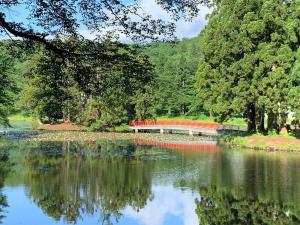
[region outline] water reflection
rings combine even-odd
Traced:
[[[251,152],[242,154],[237,152],[223,152],[223,156],[218,158],[216,162],[216,168],[212,171],[209,184],[199,184],[199,192],[202,197],[201,201],[197,201],[197,212],[202,224],[300,224],[300,165],[299,156],[295,155],[281,154],[271,154]]]
[[[23,222],[32,224],[30,212],[38,214],[36,207],[43,211],[35,218],[40,218],[40,224],[68,224],[72,223],[83,224],[142,224],[146,225],[181,224],[189,225],[204,224],[300,224],[300,156],[291,154],[271,154],[225,150],[218,150],[211,148],[195,151],[182,151],[180,147],[173,150],[161,148],[160,145],[138,145],[131,142],[121,141],[107,141],[86,143],[56,142],[38,142],[32,143],[15,141],[0,144],[1,159],[0,168],[1,175],[0,187],[5,187],[3,192],[6,196],[9,204],[7,218],[2,219],[4,224],[16,224],[15,216],[23,215]],[[26,203],[27,208],[26,215],[22,211],[15,196],[25,202],[30,199],[32,203]],[[5,198],[2,194],[3,202],[1,209],[5,204]],[[12,169],[14,173],[7,173]]]
[[[195,225],[199,224],[198,216],[194,213],[196,208],[194,203],[195,199],[199,199],[199,196],[189,191],[183,191],[175,189],[171,186],[156,186],[152,188],[155,195],[154,200],[148,203],[143,209],[138,212],[130,207],[126,207],[123,212],[126,217],[132,218],[140,224],[147,225],[177,224],[191,225]],[[171,221],[173,217],[173,223]]]
[[[12,165],[10,164],[9,160],[9,156],[7,151],[3,151],[1,152],[0,153],[0,223],[2,223],[2,221],[5,216],[4,211],[7,206],[8,208],[6,197],[3,193],[2,189],[4,185],[4,182],[7,176],[10,171]]]
[[[114,143],[105,143],[101,145],[94,145],[96,152],[92,151],[87,154],[78,150],[83,149],[76,145],[71,146],[69,142],[62,145],[62,153],[59,157],[51,151],[45,152],[31,152],[26,155],[24,163],[28,171],[24,179],[28,194],[43,211],[58,221],[63,218],[70,223],[75,223],[81,215],[92,215],[98,212],[100,213],[101,220],[107,224],[111,224],[113,220],[119,220],[121,216],[120,210],[128,206],[130,206],[137,211],[145,206],[147,200],[153,198],[151,191],[153,165],[153,161],[142,161],[135,157],[113,157],[118,151]],[[121,148],[125,156],[131,155],[132,148]],[[90,144],[87,148],[91,148]]]

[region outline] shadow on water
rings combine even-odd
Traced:
[[[155,197],[153,190],[153,185],[166,186],[185,191],[197,192],[202,197],[195,199],[194,205],[200,224],[300,224],[300,157],[292,154],[271,154],[225,150],[211,150],[185,151],[180,148],[166,149],[159,146],[141,145],[125,141],[111,141],[87,142],[83,143],[75,142],[6,142],[7,147],[10,151],[10,157],[3,155],[1,163],[11,161],[19,168],[7,179],[6,185],[24,186],[28,197],[47,215],[57,221],[64,221],[64,223],[76,223],[87,216],[98,217],[102,224],[115,224],[126,216],[122,210],[129,206],[139,214]],[[8,174],[7,166],[0,166],[1,174]],[[5,176],[1,176],[0,185],[4,185]],[[5,198],[1,198],[2,208],[6,205]],[[1,150],[6,148],[2,146]]]

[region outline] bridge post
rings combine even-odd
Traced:
[[[192,130],[189,130],[189,135],[193,136],[194,135]]]
[[[160,128],[160,133],[163,134],[164,132],[163,128]]]
[[[134,129],[136,134],[137,132],[138,134],[138,129]]]

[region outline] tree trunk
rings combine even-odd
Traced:
[[[272,112],[269,112],[268,115],[268,125],[267,123],[268,128],[268,132],[275,130],[277,131],[275,132],[278,132],[278,128],[276,114]]]
[[[284,111],[280,113],[280,121],[279,130],[281,134],[286,134],[288,133],[287,128],[287,123],[286,125],[287,119],[287,113]]]
[[[65,123],[70,123],[71,121],[70,112],[69,101],[67,100],[64,105],[63,108],[63,119]]]
[[[209,112],[210,118],[213,118],[214,114],[213,116],[213,112],[210,108]]]
[[[256,111],[255,106],[253,103],[248,106],[247,114],[247,118],[248,130],[250,132],[256,132]]]
[[[260,111],[259,116],[259,126],[258,128],[259,132],[264,133],[265,131],[265,112],[264,108]]]

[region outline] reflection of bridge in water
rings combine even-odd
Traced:
[[[133,139],[133,141],[135,144],[146,145],[164,148],[170,149],[181,150],[203,151],[213,151],[218,150],[221,148],[217,145],[217,141],[204,141],[198,142],[200,141],[183,142],[175,141],[177,142],[165,141],[159,141],[144,139]]]
[[[136,134],[140,130],[159,130],[161,134],[162,133],[169,132],[186,132],[190,134],[191,135],[214,135],[212,136],[218,135],[222,129],[221,124],[217,123],[208,123],[192,121],[187,121],[165,120],[160,120],[158,121],[135,121],[130,123],[130,129],[135,130]]]

